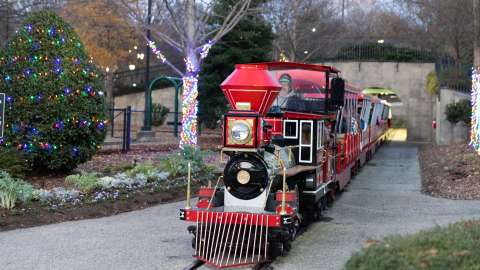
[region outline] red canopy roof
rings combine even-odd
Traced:
[[[269,108],[271,104],[277,96],[282,86],[272,77],[268,71],[268,66],[264,64],[239,64],[235,66],[235,70],[221,83],[221,88],[233,109],[237,109],[237,103],[249,103],[251,110],[257,111],[261,114],[264,115]]]

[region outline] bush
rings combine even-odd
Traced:
[[[144,162],[146,163],[142,163],[138,164],[133,168],[125,172],[128,177],[133,177],[138,174],[142,174],[146,176],[148,178],[152,177],[154,174],[158,172],[158,170],[153,164],[149,162]]]
[[[180,175],[186,175],[188,171],[188,163],[192,164],[191,165],[191,173],[197,173],[203,171],[209,171],[210,169],[205,164],[203,159],[207,153],[200,150],[194,147],[186,145],[184,149],[167,156],[161,160],[161,165],[162,169],[166,170],[172,177],[176,177]]]
[[[101,187],[101,182],[100,184],[99,178],[95,172],[89,173],[82,172],[81,174],[70,175],[65,178],[65,181],[70,184],[79,189],[84,193],[88,193],[96,189]]]
[[[427,93],[429,93],[431,95],[435,95],[438,93],[439,87],[438,79],[437,78],[436,73],[435,71],[431,71],[427,76]]]
[[[467,221],[453,224],[445,228],[438,227],[434,229],[403,237],[398,236],[386,238],[382,241],[376,242],[350,258],[345,266],[346,270],[366,270],[415,269],[454,269],[459,270],[466,269],[479,269],[480,261],[480,227],[480,221]]]
[[[453,124],[462,121],[466,124],[469,125],[471,120],[472,108],[470,101],[465,99],[458,102],[453,102],[455,103],[448,104],[445,111],[447,120]]]
[[[0,148],[0,171],[4,171],[10,174],[11,176],[21,178],[29,171],[30,165],[23,152],[19,152],[12,148]]]
[[[17,201],[18,200],[22,202],[27,202],[33,198],[33,193],[34,189],[31,185],[21,180],[13,178],[11,175],[4,171],[0,171],[0,207],[6,209],[10,209],[14,208]]]
[[[69,170],[90,159],[105,138],[105,105],[102,81],[96,68],[90,61],[78,36],[71,27],[52,11],[33,12],[24,22],[17,32],[7,44],[0,56],[0,91],[6,94],[5,120],[6,126],[3,143],[26,153],[35,169]]]
[[[153,104],[152,107],[152,125],[154,126],[158,126],[163,125],[166,119],[167,115],[170,111],[168,108],[160,104]]]

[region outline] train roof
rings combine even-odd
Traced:
[[[241,64],[239,65],[266,65],[269,70],[284,69],[296,69],[296,68],[300,69],[317,71],[335,73],[340,73],[340,70],[337,69],[331,66],[330,66],[315,64],[298,63],[294,62],[259,62],[261,63]]]

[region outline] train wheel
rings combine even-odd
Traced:
[[[284,243],[275,241],[270,243],[270,248],[269,250],[270,254],[270,258],[273,259],[280,256],[284,256],[285,251],[284,248],[283,244]]]
[[[316,205],[315,207],[316,217],[317,217],[316,221],[320,221],[322,218],[322,214],[324,207],[324,198],[326,197],[322,197]]]
[[[290,240],[293,241],[294,241],[296,237],[300,227],[300,222],[297,218],[294,223],[294,224],[290,230]]]
[[[330,207],[331,207],[336,198],[336,193],[335,189],[333,189],[327,194],[326,199],[327,197],[327,206]]]
[[[327,205],[328,201],[327,196],[324,196],[321,198],[321,202],[322,210],[327,210]]]
[[[288,252],[289,250],[290,252],[291,246],[291,241],[289,240],[287,240],[283,242],[283,246],[284,252],[282,256],[286,256]]]
[[[273,259],[280,256],[286,256],[291,248],[291,244],[289,240],[285,240],[287,241],[274,241],[270,243],[270,248],[269,250],[270,254],[270,258]]]

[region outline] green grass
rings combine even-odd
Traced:
[[[387,270],[434,269],[448,269],[463,270],[480,269],[480,220],[459,222],[445,227],[438,227],[431,230],[421,232],[411,235],[390,237],[378,242],[374,242],[370,245],[358,253],[353,255],[348,261],[345,268],[347,270],[379,270],[383,269]]]

